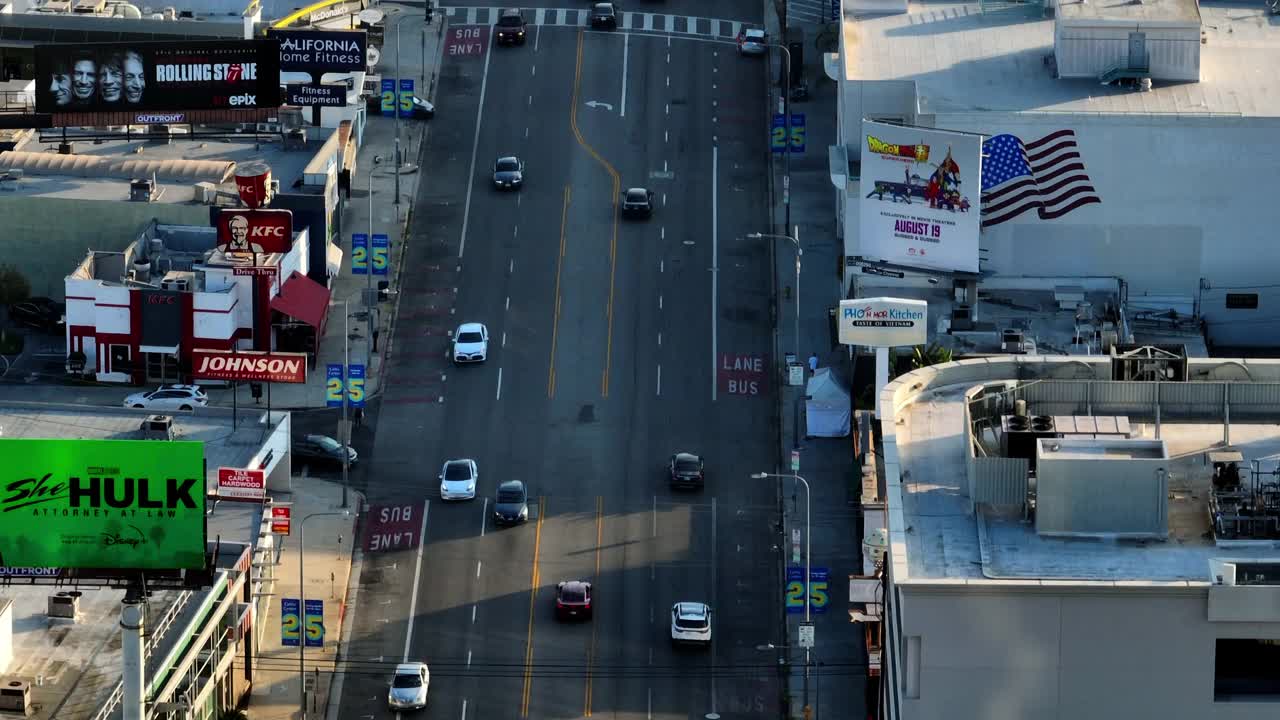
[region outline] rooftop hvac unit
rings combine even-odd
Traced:
[[[74,153],[74,143],[64,142],[58,144],[57,150],[57,154],[62,155],[69,155]]]
[[[30,707],[30,682],[10,678],[0,679],[0,711],[9,711],[27,713]]]
[[[1059,438],[1052,416],[1039,416],[1029,417],[1013,415],[1002,416],[1002,427],[1001,442],[1003,454],[1007,457],[1027,459],[1034,469],[1036,456],[1036,441],[1040,438]]]
[[[170,6],[163,8],[161,12],[164,20],[172,21],[177,19],[177,11],[175,7]]]
[[[190,287],[189,279],[181,277],[167,277],[161,281],[161,288],[165,290],[184,292],[188,291]]]
[[[307,134],[305,129],[301,128],[295,128],[288,131],[285,135],[285,149],[305,149],[307,140]]]
[[[273,134],[281,132],[281,127],[279,123],[261,122],[256,124],[256,131],[260,133],[268,133]]]
[[[196,202],[203,204],[212,205],[216,203],[217,199],[217,187],[213,183],[207,182],[198,182],[193,185],[193,197]]]
[[[162,415],[153,415],[148,417],[142,422],[140,430],[143,439],[152,440],[173,440],[173,420],[172,416]]]
[[[130,201],[143,202],[150,202],[154,199],[155,193],[155,185],[151,179],[135,179],[130,181]]]
[[[48,12],[71,12],[72,3],[68,0],[48,0],[45,4],[42,9]]]
[[[1006,353],[1019,354],[1024,353],[1024,335],[1022,330],[1014,328],[1002,330],[1002,351]]]
[[[105,0],[75,0],[73,4],[73,12],[81,14],[96,14],[104,11],[106,6]]]
[[[23,169],[15,168],[10,168],[4,172],[8,179],[13,180],[20,180],[24,177],[24,173]]]
[[[77,591],[64,591],[48,597],[47,617],[75,619],[78,614],[81,593]]]

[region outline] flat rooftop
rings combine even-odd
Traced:
[[[1144,0],[1140,3],[1136,3],[1131,0],[1066,0],[1056,5],[1055,12],[1058,17],[1075,20],[1113,20],[1181,23],[1195,23],[1201,20],[1200,8],[1197,0]]]
[[[1021,514],[1005,514],[983,509],[971,515],[966,491],[963,395],[978,381],[941,388],[897,411],[905,419],[896,432],[902,472],[902,517],[909,579],[923,580],[961,580],[968,579],[1210,583],[1210,558],[1273,559],[1280,555],[1275,543],[1216,545],[1210,535],[1207,508],[1212,468],[1204,462],[1203,453],[1220,448],[1223,431],[1222,424],[1162,424],[1161,434],[1170,458],[1169,540],[1165,542],[1139,542],[1040,537]],[[1250,460],[1280,455],[1280,424],[1232,424],[1231,443],[1243,453],[1246,467]],[[1154,426],[1135,422],[1131,426],[1133,436],[1154,440]]]
[[[91,720],[121,679],[122,658],[118,620],[124,590],[84,589],[80,601],[80,617],[75,621],[47,618],[47,596],[69,588],[18,585],[0,586],[0,597],[13,601],[13,660],[3,674],[32,682],[32,706],[37,709],[26,717],[30,720]],[[145,412],[139,411],[8,403],[0,405],[0,428],[6,438],[132,439]],[[215,480],[218,466],[245,466],[261,446],[262,426],[243,422],[233,432],[229,416],[174,416],[175,435],[180,439],[203,441],[211,480]],[[249,503],[219,503],[208,517],[208,539],[217,540],[255,544],[262,506]],[[172,611],[176,612],[175,627],[180,629],[197,610],[205,592],[158,591],[148,603],[153,623]],[[149,673],[160,664],[180,633],[172,632],[159,639],[148,662]]]
[[[127,139],[122,131],[118,138],[99,142],[68,137],[74,146],[72,156],[57,155],[58,140],[43,143],[35,136],[15,152],[0,153],[0,170],[21,169],[24,175],[19,181],[4,181],[3,189],[22,196],[98,200],[129,201],[131,179],[151,179],[153,170],[159,195],[151,202],[165,204],[197,202],[193,185],[199,182],[212,182],[221,191],[235,194],[234,171],[237,163],[263,159],[271,168],[273,178],[280,180],[283,189],[289,187],[313,158],[333,129],[308,129],[309,135],[305,149],[285,150],[278,134],[267,142],[266,136],[238,138],[194,138],[176,133],[171,141]],[[81,158],[81,163],[64,158]],[[209,131],[198,126],[198,131]]]
[[[1248,117],[1280,117],[1280,75],[1271,70],[1280,66],[1280,27],[1272,22],[1263,4],[1200,6],[1205,42],[1201,49],[1201,83],[1158,83],[1147,93],[1102,86],[1093,79],[1054,79],[1044,57],[1052,55],[1054,23],[1038,6],[1004,9],[984,15],[976,2],[911,2],[908,13],[854,18],[847,13],[843,27],[846,51],[844,72],[847,80],[914,80],[924,114],[1019,112],[1155,114],[1227,114]],[[1173,12],[1174,7],[1195,6],[1194,0],[1157,0],[1140,5],[1124,4],[1126,0],[1091,1],[1084,9],[1077,3],[1065,6],[1065,12]],[[953,127],[939,119],[938,127]]]

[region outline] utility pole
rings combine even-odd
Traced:
[[[342,421],[339,434],[339,442],[342,446],[342,469],[343,491],[341,508],[349,508],[348,492],[349,488],[349,462],[350,458],[348,421],[349,401],[349,331],[348,327],[349,309],[349,301],[344,298],[343,303],[344,320],[343,324],[344,344],[342,416]]]
[[[400,117],[403,111],[398,101],[395,116],[395,189],[394,204],[397,211],[397,222],[399,221],[400,187],[401,151],[400,128]],[[400,23],[398,20],[395,26],[396,34],[396,45],[395,72],[398,86],[401,78],[400,51]],[[397,86],[397,98],[399,91]]]
[[[372,175],[374,170],[382,160],[381,156],[375,156],[368,173],[368,238],[366,248],[366,282],[365,309],[367,313],[366,371],[367,376],[372,371],[371,356],[374,339],[374,314],[377,304],[372,295],[373,264],[371,255],[373,247],[373,196]]]

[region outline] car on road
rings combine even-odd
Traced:
[[[24,301],[12,304],[8,309],[8,315],[11,322],[16,325],[46,332],[58,331],[63,327],[65,315],[65,304],[57,302],[47,297],[31,297]]]
[[[528,519],[528,496],[525,484],[519,480],[510,480],[501,484],[497,490],[494,503],[494,521],[497,526],[522,523]]]
[[[340,468],[343,463],[344,447],[348,466],[356,465],[359,457],[357,451],[349,446],[344,446],[336,440],[328,436],[316,434],[309,434],[294,437],[291,444],[291,452],[293,461],[300,464],[313,465],[326,465]]]
[[[648,218],[653,214],[654,192],[645,188],[637,187],[627,189],[623,195],[621,211],[624,217],[639,217]]]
[[[435,113],[434,105],[428,101],[415,95],[412,98],[412,104],[411,117],[418,119],[431,119]]]
[[[737,37],[737,44],[740,54],[745,55],[763,55],[767,53],[768,49],[768,44],[767,35],[764,30],[756,28],[748,28],[744,27],[740,31]]]
[[[705,479],[703,458],[692,453],[679,452],[672,455],[669,460],[668,469],[670,485],[674,488],[703,488]]]
[[[671,639],[673,644],[694,644],[709,646],[712,640],[712,613],[710,607],[703,603],[693,602],[678,602],[673,605],[671,612]]]
[[[458,327],[455,333],[453,343],[453,360],[455,364],[479,362],[484,362],[487,358],[488,335],[486,326],[481,323],[464,323]]]
[[[563,620],[572,619],[591,619],[593,610],[591,599],[592,583],[579,580],[558,582],[555,599],[555,604],[557,619]]]
[[[124,399],[123,404],[126,408],[164,410],[175,410],[190,411],[197,407],[206,407],[208,403],[208,397],[204,390],[197,385],[167,384],[159,386],[156,390],[131,394]]]
[[[439,476],[441,500],[467,500],[474,499],[476,495],[476,486],[478,478],[478,470],[476,462],[471,459],[459,459],[445,461]]]
[[[430,678],[428,666],[421,662],[410,662],[397,665],[388,690],[388,706],[393,711],[422,709],[426,707]]]
[[[618,14],[614,3],[610,2],[598,2],[594,4],[590,13],[590,24],[592,28],[599,29],[616,30],[618,22]]]
[[[493,166],[493,181],[496,188],[500,190],[505,189],[521,189],[525,164],[516,156],[504,156],[497,159]]]
[[[527,25],[521,10],[516,8],[503,9],[496,24],[496,41],[498,45],[513,44],[525,45]]]

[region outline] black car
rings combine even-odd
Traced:
[[[316,465],[325,465],[341,467],[343,463],[344,446],[331,437],[313,434],[293,438],[291,449],[293,460],[299,464]],[[358,454],[353,447],[346,446],[345,451],[347,455],[349,466],[354,466],[358,460]]]
[[[506,156],[496,159],[493,168],[493,181],[496,189],[521,189],[523,180],[524,162],[513,156]]]
[[[622,200],[622,214],[627,217],[637,217],[646,218],[652,216],[654,201],[654,192],[643,188],[631,188],[625,191]]]
[[[46,297],[32,297],[24,301],[10,305],[8,311],[11,322],[17,325],[41,331],[52,332],[60,330],[64,325],[65,305]]]
[[[696,454],[681,452],[672,455],[668,466],[670,483],[673,488],[701,488],[704,484],[704,461]]]
[[[593,613],[591,596],[592,588],[591,583],[578,580],[560,582],[557,586],[555,604],[557,619],[564,620],[572,618],[577,619],[590,619]]]
[[[528,517],[528,498],[525,484],[519,480],[512,480],[502,483],[497,490],[494,503],[494,520],[496,525],[503,525],[516,524],[526,521]]]
[[[496,24],[496,40],[498,45],[511,44],[525,45],[527,25],[520,9],[514,8],[509,8],[503,10]]]
[[[598,2],[593,6],[590,16],[590,24],[592,28],[614,30],[617,28],[618,20],[617,11],[613,2]]]

